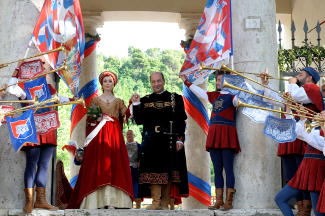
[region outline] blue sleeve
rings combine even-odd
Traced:
[[[77,161],[75,157],[74,160],[75,165],[80,166],[82,162]]]

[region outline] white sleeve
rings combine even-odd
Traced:
[[[140,102],[135,102],[136,103],[132,103],[130,106],[130,114],[131,114],[130,118],[134,117],[133,116],[133,105],[136,106],[140,105],[142,103]]]
[[[207,91],[206,91],[199,87],[193,84],[190,86],[190,90],[200,98],[205,100],[209,101],[208,98]]]
[[[3,99],[0,95],[0,100],[4,100]],[[0,126],[1,126],[1,125],[0,124]]]
[[[10,94],[22,99],[22,100],[26,99],[26,92],[17,85],[13,85],[15,86],[11,86],[7,88],[7,89]],[[10,79],[8,85],[10,85],[18,82],[18,79],[13,77],[11,78]]]
[[[278,95],[279,94],[267,88],[264,88],[264,96],[275,99],[276,100],[283,102],[285,102],[283,98]],[[285,107],[285,105],[281,103],[280,103],[267,99],[264,98],[263,100],[266,102],[268,102],[274,105],[284,109]],[[273,86],[270,84],[267,85],[267,86],[273,89]]]
[[[313,103],[311,99],[307,96],[306,92],[303,87],[300,87],[296,84],[289,84],[289,87],[288,87],[290,95],[292,96],[292,99],[299,103],[303,103],[307,104],[309,103]]]
[[[238,96],[237,95],[233,98],[232,102],[234,107],[237,107],[238,103]]]
[[[60,95],[58,95],[60,100],[60,103],[70,102],[70,99],[64,96]]]
[[[318,130],[312,129],[311,133],[308,134],[305,129],[304,126],[305,121],[300,121],[296,124],[296,128],[297,138],[298,138],[306,142],[310,145],[318,150],[323,151],[325,144],[324,137],[320,136],[320,130]]]

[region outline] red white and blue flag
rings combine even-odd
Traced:
[[[185,59],[179,75],[186,74],[189,81],[197,85],[202,83],[213,71],[206,71],[198,72],[199,66],[201,62],[206,66],[217,67],[218,69],[223,62],[228,63],[230,57],[233,53],[232,46],[232,38],[231,15],[231,0],[208,0],[194,37]]]
[[[68,73],[58,72],[58,75],[62,78],[74,95],[78,94],[79,78],[81,71],[81,65],[84,58],[85,38],[83,22],[79,0],[45,0],[44,4],[41,11],[32,36],[32,40],[41,52],[49,51],[58,48],[63,42],[68,53],[67,55],[62,52],[51,53],[45,56],[46,59],[54,69],[60,67],[65,60],[67,65],[69,65],[69,69]]]
[[[9,132],[12,144],[15,151],[18,152],[25,143],[30,143],[39,144],[36,129],[33,113],[33,109],[29,109],[29,110],[23,113],[20,117],[14,118],[7,117],[6,119]]]

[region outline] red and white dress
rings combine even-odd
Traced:
[[[70,199],[67,209],[96,209],[105,207],[126,208],[132,208],[132,201],[134,197],[131,174],[128,155],[122,131],[122,126],[119,120],[119,116],[124,116],[127,109],[122,100],[117,98],[109,104],[103,101],[99,97],[91,98],[91,105],[95,104],[100,107],[101,110],[104,115],[109,115],[114,121],[107,121],[90,142],[84,151],[84,155],[76,185]],[[94,123],[96,122],[88,118],[88,123]]]

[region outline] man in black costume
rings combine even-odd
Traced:
[[[165,82],[163,74],[159,72],[154,72],[150,77],[151,85],[154,93],[141,98],[141,100],[138,94],[133,94],[131,99],[134,119],[138,125],[143,125],[142,146],[139,186],[139,197],[150,197],[150,188],[151,190],[152,205],[146,208],[152,210],[157,210],[159,209],[168,210],[168,206],[170,195],[174,198],[178,196],[187,197],[189,193],[187,173],[184,145],[185,129],[186,125],[185,121],[187,117],[184,108],[183,97],[175,93],[170,93],[164,89]]]

